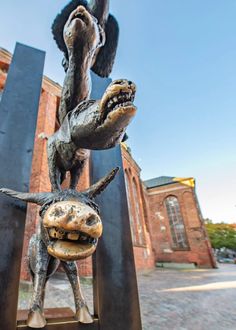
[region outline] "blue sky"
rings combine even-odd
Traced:
[[[128,129],[129,143],[134,157],[142,169],[142,178],[147,179],[162,175],[185,177],[194,176],[197,181],[197,192],[204,217],[208,217],[216,221],[236,222],[236,136],[235,132],[236,122],[236,44],[235,40],[236,24],[236,0],[151,0],[147,1],[133,0],[111,0],[111,11],[120,23],[120,42],[112,78],[131,78],[137,85],[138,90],[136,100],[138,114]],[[55,16],[68,1],[59,0],[55,1],[9,0],[1,2],[0,37],[0,45],[12,52],[16,41],[46,50],[47,54],[45,68],[45,74],[61,84],[65,75],[60,65],[62,55],[57,49],[50,33],[50,26]]]

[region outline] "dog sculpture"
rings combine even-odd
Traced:
[[[75,260],[83,259],[91,255],[96,249],[98,240],[102,233],[102,222],[99,213],[98,206],[93,202],[94,197],[101,193],[116,176],[118,167],[109,174],[85,191],[81,192],[74,190],[66,190],[57,192],[45,193],[21,193],[9,189],[1,188],[0,192],[23,201],[37,204],[41,206],[40,214],[41,218],[37,232],[31,237],[29,245],[28,257],[29,267],[33,282],[33,295],[27,322],[27,325],[32,328],[43,328],[46,324],[43,309],[45,286],[48,279],[57,269],[61,262],[71,284],[74,296],[76,313],[74,318],[83,323],[92,323],[93,320],[90,314],[85,300],[81,291]]]
[[[121,141],[124,135],[126,128],[136,112],[136,108],[133,104],[136,90],[134,83],[123,79],[112,82],[108,87],[101,100],[96,101],[92,100],[82,102],[72,111],[67,114],[60,129],[54,135],[49,138],[47,147],[48,153],[49,174],[53,190],[60,190],[63,181],[65,177],[66,172],[70,170],[70,188],[75,189],[77,185],[79,177],[85,162],[89,155],[88,149],[98,150],[112,148]]]

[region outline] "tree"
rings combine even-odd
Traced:
[[[213,248],[215,248],[219,249],[224,247],[229,249],[236,250],[236,231],[234,226],[230,224],[222,223],[218,223],[214,224],[211,220],[207,219],[206,220],[208,221],[205,221],[208,234]]]

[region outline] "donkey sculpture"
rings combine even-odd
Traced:
[[[93,199],[102,192],[115,177],[119,169],[115,168],[110,173],[88,189],[82,192],[74,190],[66,190],[54,192],[40,193],[23,193],[4,188],[0,189],[0,192],[20,200],[40,205],[40,221],[36,233],[31,237],[29,245],[28,256],[29,269],[33,280],[33,295],[27,322],[27,325],[32,328],[43,328],[46,324],[43,310],[45,287],[47,281],[52,274],[54,274],[61,263],[67,275],[72,287],[75,303],[75,318],[82,323],[92,323],[93,320],[90,314],[85,300],[82,294],[75,260],[83,259],[90,256],[96,249],[98,240],[102,233],[102,222],[99,213],[99,209]]]

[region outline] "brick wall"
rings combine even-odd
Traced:
[[[143,192],[143,186],[140,177],[140,168],[134,160],[125,145],[123,143],[122,151],[123,165],[125,173],[126,188],[128,199],[129,212],[131,229],[132,236],[134,249],[134,253],[136,269],[141,270],[153,268],[155,263],[154,258],[150,236],[147,225],[148,218],[147,220],[148,215],[145,208],[145,202]]]
[[[152,244],[154,251],[156,261],[187,263],[194,263],[199,266],[206,267],[215,267],[215,263],[208,237],[205,230],[199,211],[196,204],[194,188],[189,187],[181,183],[174,183],[174,184],[148,189],[146,193],[146,197],[148,201],[150,212],[149,220]],[[189,248],[185,250],[177,249],[174,245],[173,239],[171,233],[169,220],[165,203],[165,201],[168,196],[175,196],[179,203],[181,213],[184,223]]]
[[[2,91],[4,87],[7,75],[7,73],[11,60],[11,54],[7,51],[4,49],[0,48],[0,91]]]

